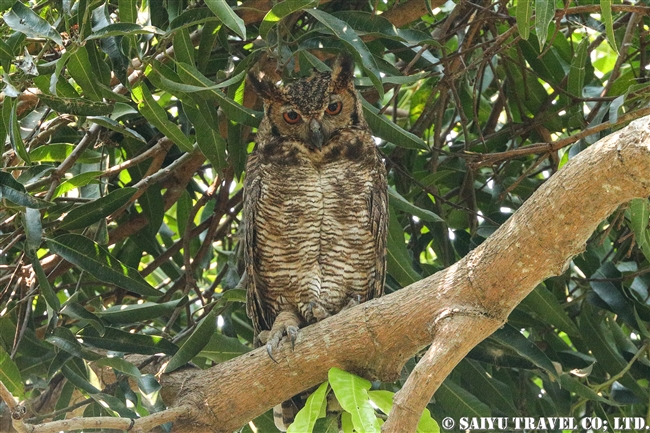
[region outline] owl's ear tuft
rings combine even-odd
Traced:
[[[354,72],[354,67],[355,65],[353,59],[349,55],[341,54],[336,59],[332,69],[332,81],[336,89],[341,89],[353,86]]]
[[[248,75],[249,81],[255,90],[257,94],[265,100],[270,101],[275,101],[281,99],[281,93],[279,88],[267,77],[262,73],[255,73],[249,70]]]

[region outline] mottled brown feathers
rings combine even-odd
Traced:
[[[281,339],[286,335],[293,341],[299,329],[357,304],[382,295],[386,273],[387,189],[385,168],[363,116],[360,102],[353,83],[354,64],[348,58],[338,58],[331,73],[316,72],[309,77],[283,86],[251,75],[250,82],[264,100],[265,115],[258,129],[256,146],[247,163],[244,200],[245,252],[247,278],[247,313],[252,320],[258,344],[265,344],[272,358],[277,355]],[[291,421],[285,412],[284,421]]]

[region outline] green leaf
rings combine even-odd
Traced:
[[[233,31],[243,39],[246,39],[246,25],[242,19],[238,17],[225,0],[205,0],[206,5],[223,23],[227,27]]]
[[[19,206],[28,207],[38,209],[44,208],[52,205],[52,203],[35,198],[26,192],[24,186],[13,178],[10,173],[4,171],[0,171],[0,199],[5,199],[10,201]]]
[[[86,47],[81,46],[69,56],[67,64],[68,71],[83,91],[85,96],[95,101],[102,101],[102,92],[99,86],[99,71],[94,70],[90,61]],[[88,115],[98,115],[109,114],[104,112],[100,113],[93,112]]]
[[[404,239],[404,232],[396,216],[395,211],[391,209],[388,231],[387,246],[387,265],[388,273],[401,285],[405,287],[421,279],[421,277],[413,268],[411,264],[411,259],[408,253]]]
[[[96,394],[90,394],[90,397],[94,400],[104,408],[111,410],[117,413],[120,417],[134,419],[138,417],[136,413],[131,410],[127,408],[123,401],[114,396],[100,392]]]
[[[93,352],[82,347],[70,330],[66,327],[55,327],[52,334],[45,337],[46,341],[74,356],[90,360],[96,360],[101,359],[101,356]]]
[[[552,21],[555,15],[555,0],[535,0],[535,25],[540,48],[540,52],[542,50],[547,39],[549,23]]]
[[[580,336],[577,326],[570,318],[557,299],[551,292],[542,285],[538,285],[522,302],[521,305],[536,313],[538,317],[544,320],[570,335],[576,337]]]
[[[102,367],[109,367],[135,378],[141,378],[141,373],[137,367],[131,363],[121,358],[113,357],[111,358],[103,358],[94,362],[94,366],[95,365]]]
[[[216,115],[213,111],[213,107],[207,107],[201,112],[200,108],[191,104],[183,102],[183,107],[185,112],[195,128],[197,144],[202,153],[206,156],[212,165],[213,169],[219,172],[228,167],[226,151],[226,142],[217,130],[214,129],[206,120],[204,116],[208,115]]]
[[[215,22],[220,23],[219,17],[215,17],[209,8],[205,7],[201,7],[199,8],[191,9],[187,10],[172,20],[169,26],[170,31],[203,23]]]
[[[176,60],[182,62],[193,65],[195,62],[195,55],[193,43],[192,43],[189,31],[187,28],[181,28],[175,32],[173,40],[174,51]]]
[[[29,252],[34,253],[40,246],[42,239],[42,228],[41,215],[40,211],[32,208],[26,208],[24,214],[25,224],[24,225],[26,237],[26,245]]]
[[[114,324],[125,324],[142,322],[158,318],[162,318],[167,316],[173,312],[178,307],[187,304],[187,296],[179,299],[163,303],[146,302],[132,305],[117,305],[95,313],[99,317],[107,322]]]
[[[516,20],[520,35],[522,39],[527,40],[530,34],[530,21],[532,17],[532,4],[533,0],[518,0],[516,7]]]
[[[47,244],[53,252],[101,281],[119,286],[128,291],[145,296],[161,296],[160,292],[149,285],[136,270],[123,264],[109,253],[104,247],[83,236],[75,234],[63,234],[54,239],[47,240]]]
[[[209,91],[217,89],[222,89],[234,84],[241,82],[245,77],[246,71],[243,71],[238,74],[220,83],[214,84],[207,86],[196,86],[173,81],[161,74],[158,78],[165,89],[175,94],[180,93],[189,93],[187,94],[203,92],[202,96],[206,97],[210,95]],[[188,68],[189,65],[185,64],[183,69]],[[195,80],[195,76],[189,79]],[[208,79],[203,76],[202,78]]]
[[[61,367],[61,372],[66,379],[72,383],[78,388],[90,394],[97,394],[101,391],[90,383],[87,377],[88,375],[86,371],[81,369],[74,364],[74,358]]]
[[[312,432],[317,419],[319,418],[326,400],[329,385],[328,382],[324,382],[309,396],[304,406],[296,415],[294,421],[287,430],[287,433],[297,433]]]
[[[41,265],[37,258],[32,259],[32,265],[40,287],[40,291],[46,302],[49,307],[53,310],[55,314],[58,314],[60,307],[60,302],[53,290]]]
[[[579,98],[582,98],[583,94],[585,71],[585,67],[587,59],[587,49],[589,45],[589,41],[588,38],[584,38],[577,47],[575,54],[572,60],[567,82],[567,91],[571,94]]]
[[[215,362],[222,362],[236,357],[251,350],[248,346],[243,345],[237,338],[229,337],[219,333],[214,333],[211,337],[207,345],[201,350],[200,355],[209,359]]]
[[[615,53],[618,53],[615,36],[613,29],[612,4],[612,0],[601,0],[600,3],[601,9],[601,13],[603,20],[605,24],[607,39],[611,47]]]
[[[88,172],[82,173],[75,176],[62,182],[55,190],[54,197],[57,197],[67,192],[79,187],[87,185],[91,183],[99,183],[98,178],[104,173],[100,171],[90,171]]]
[[[107,327],[103,336],[100,337],[96,330],[92,328],[84,328],[79,335],[83,343],[97,348],[118,352],[129,353],[135,353],[147,355],[152,355],[162,353],[169,355],[173,355],[178,350],[177,346],[160,336],[129,333],[115,328]]]
[[[557,373],[553,364],[543,351],[511,325],[505,324],[502,328],[498,329],[490,338],[515,351],[520,356],[546,371],[549,376],[555,378]]]
[[[370,400],[385,414],[388,415],[392,409],[394,393],[386,390],[372,390],[368,392]],[[430,411],[426,408],[425,408],[417,426],[416,433],[437,433],[440,431],[438,426],[431,416]]]
[[[118,9],[119,19],[121,23],[135,23],[137,19],[137,3],[132,0],[118,0]]]
[[[123,135],[127,137],[135,139],[144,143],[148,142],[145,138],[134,130],[123,125],[123,124],[116,121],[108,117],[102,116],[89,116],[87,119],[89,122],[97,124],[111,130],[118,132]]]
[[[22,378],[18,368],[9,355],[4,349],[2,345],[0,345],[0,381],[6,386],[10,393],[21,401],[25,398]]]
[[[161,35],[165,33],[153,26],[143,26],[132,23],[121,22],[108,25],[95,32],[94,32],[85,39],[86,41],[95,39],[99,39],[116,36],[124,36],[140,34],[157,34]]]
[[[184,151],[191,152],[193,148],[191,141],[187,137],[174,123],[168,120],[167,113],[153,98],[146,85],[140,83],[132,88],[132,96],[134,100],[138,105],[138,109],[143,116]]]
[[[564,373],[558,377],[558,381],[562,387],[568,391],[576,394],[579,396],[589,400],[599,401],[599,402],[610,405],[616,405],[615,402],[606,399],[597,393],[591,388],[584,385],[574,378],[568,374]]]
[[[328,373],[328,379],[337,399],[344,410],[351,414],[352,420],[355,430],[359,432],[370,433],[379,432],[380,428],[379,423],[369,399],[368,391],[371,387],[371,383],[367,380],[337,368],[333,366]]]
[[[28,154],[20,132],[20,127],[18,121],[17,109],[18,105],[15,101],[11,106],[11,110],[9,118],[8,131],[11,144],[14,151],[20,158],[28,164],[32,164]],[[7,103],[7,98],[5,98],[5,103]]]
[[[182,80],[190,85],[199,86],[204,86],[207,92],[201,96],[212,99],[216,99],[222,109],[230,119],[236,122],[255,127],[259,125],[263,114],[246,108],[226,96],[218,90],[212,88],[214,83],[206,77],[197,69],[190,65],[180,62],[176,64],[178,74]]]
[[[372,54],[366,45],[348,23],[337,18],[323,11],[316,9],[307,9],[306,11],[332,32],[342,43],[348,47],[363,69],[372,81],[379,95],[381,100],[384,94],[383,87],[378,67]]]
[[[293,0],[289,1],[285,1],[275,4],[265,16],[262,21],[259,28],[259,33],[262,38],[266,39],[269,31],[282,19],[291,14],[301,10],[318,6],[319,2],[318,0]]]
[[[14,55],[11,49],[4,41],[0,39],[0,59],[1,65],[5,72],[9,70],[9,65],[14,59]]]
[[[373,135],[381,138],[398,146],[411,149],[427,149],[426,145],[422,139],[398,126],[383,115],[378,114],[379,110],[362,98],[362,104],[365,118],[372,131]]]
[[[409,202],[395,190],[392,188],[388,188],[389,203],[393,208],[401,210],[410,214],[416,216],[422,220],[430,222],[444,222],[444,220],[434,213],[428,210],[416,206]]]
[[[2,18],[7,25],[14,30],[22,33],[32,38],[44,38],[51,39],[59,45],[64,45],[59,33],[46,21],[40,17],[29,8],[24,5],[21,1],[16,1],[10,11],[4,14]]]
[[[203,318],[194,331],[170,360],[165,369],[164,373],[169,373],[181,367],[194,358],[205,346],[216,329],[216,311],[212,310],[207,316]]]
[[[75,302],[67,302],[61,311],[61,313],[73,319],[81,321],[86,321],[102,336],[105,332],[105,328],[103,323],[99,319],[96,315],[87,310],[81,305]]]
[[[648,223],[650,219],[650,204],[646,198],[641,198],[632,200],[629,205],[630,213],[630,227],[634,234],[636,242],[641,249],[646,258],[650,263],[650,236],[648,230]]]
[[[76,147],[76,145],[68,143],[51,143],[32,149],[29,154],[31,160],[37,162],[57,162],[64,161],[73,152]],[[101,159],[102,154],[96,151],[85,149],[77,160],[79,163],[98,163]]]
[[[137,188],[126,187],[118,189],[105,196],[84,204],[70,211],[64,218],[59,228],[63,230],[74,230],[86,227],[108,216],[125,205],[138,190]]]
[[[605,316],[599,315],[589,303],[584,303],[582,312],[580,316],[579,328],[583,337],[583,341],[596,359],[599,365],[611,375],[617,375],[626,367],[627,362],[618,349],[611,330],[604,322],[604,320],[610,320]],[[639,385],[629,371],[618,381],[633,392],[636,396],[645,400],[648,398],[647,391]]]
[[[461,387],[448,377],[440,386],[435,395],[436,401],[445,409],[446,415],[456,418],[463,417],[487,417],[491,415],[491,411],[489,406],[479,400],[472,394]]]
[[[438,424],[432,417],[429,409],[425,408],[421,417],[418,423],[416,433],[439,433],[440,429]]]
[[[466,358],[457,365],[455,369],[463,378],[467,383],[471,383],[471,389],[478,398],[484,397],[481,401],[486,401],[495,406],[508,415],[512,416],[516,416],[520,413],[513,402],[513,393],[510,388],[490,375],[488,373],[479,362]]]
[[[619,283],[615,283],[614,280],[621,280],[621,273],[612,262],[603,262],[603,264],[590,278],[589,284],[596,294],[608,305],[612,312],[616,314],[625,322],[633,328],[637,327],[632,304],[623,294]]]

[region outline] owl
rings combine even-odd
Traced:
[[[272,360],[284,336],[293,345],[300,328],[319,321],[350,307],[382,295],[385,281],[387,223],[388,219],[386,170],[362,112],[362,106],[354,85],[354,63],[347,57],[338,57],[331,72],[315,72],[309,77],[282,86],[251,73],[248,80],[264,101],[264,116],[256,135],[256,145],[247,162],[244,190],[244,253],[247,278],[247,314],[252,320],[257,346],[265,344]],[[276,407],[275,417],[282,417],[285,426],[293,420],[288,401],[283,404],[281,416]]]

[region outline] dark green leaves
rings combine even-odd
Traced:
[[[83,236],[74,234],[66,234],[47,241],[48,246],[53,252],[101,281],[121,287],[131,292],[146,296],[159,296],[162,294],[152,287],[140,276],[136,270],[123,264],[109,253],[104,247]]]
[[[7,172],[0,172],[0,199],[5,199],[10,201],[17,205],[38,209],[50,206],[52,204],[36,198],[27,193],[23,185],[18,182]]]
[[[396,216],[394,211],[391,210],[388,230],[387,249],[387,265],[388,273],[404,287],[405,287],[421,279],[420,275],[413,269],[409,255],[404,242],[404,233]]]
[[[362,100],[364,112],[364,116],[370,127],[374,135],[379,137],[398,146],[413,149],[427,149],[424,141],[410,132],[406,131],[382,115],[378,114],[379,110],[363,99]]]
[[[148,88],[141,84],[133,88],[132,93],[134,100],[138,105],[139,112],[150,122],[154,125],[166,136],[170,139],[183,150],[188,152],[192,151],[193,144],[178,128],[174,123],[168,120],[166,111],[154,100]]]
[[[173,371],[187,363],[203,349],[216,329],[216,312],[213,310],[200,322],[192,334],[184,343],[175,355],[174,355],[165,368],[165,372],[169,373]]]
[[[137,188],[122,188],[112,192],[105,196],[91,202],[82,205],[69,212],[63,220],[59,228],[65,230],[73,230],[86,227],[109,215],[126,204],[137,191]]]

